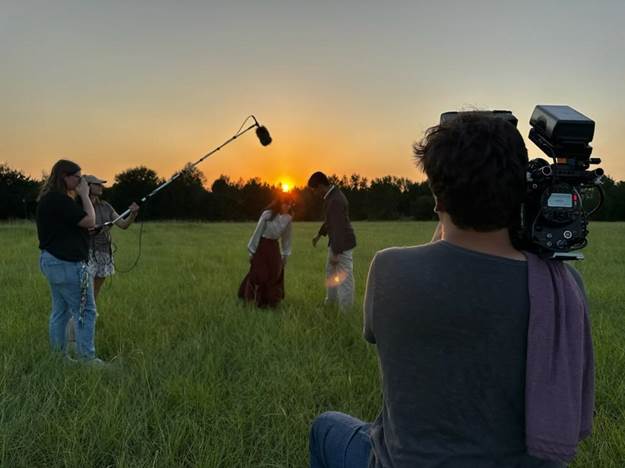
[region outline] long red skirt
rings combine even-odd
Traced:
[[[261,238],[257,250],[252,259],[250,270],[243,280],[238,291],[238,296],[246,301],[253,302],[259,307],[275,307],[284,297],[284,272],[279,244],[277,240]]]

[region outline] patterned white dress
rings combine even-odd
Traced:
[[[90,242],[88,268],[90,273],[93,277],[107,277],[113,275],[115,271],[114,261],[112,251],[112,241],[110,233],[111,227],[109,226],[104,228],[98,233],[91,236]],[[96,215],[96,224],[99,225],[111,221],[117,217],[117,213],[107,201],[99,200],[94,203],[94,207]]]

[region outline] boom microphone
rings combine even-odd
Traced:
[[[258,126],[256,130],[256,134],[262,146],[268,146],[272,141],[272,139],[269,133],[269,132],[265,126]]]
[[[187,171],[198,165],[207,158],[245,133],[256,127],[256,134],[262,146],[267,146],[273,141],[266,127],[259,124],[254,115],[248,116],[239,129],[234,135],[222,144],[203,156],[195,162],[189,164],[182,170],[174,175],[167,181],[163,183],[141,199],[139,203],[144,203],[161,190],[170,184]],[[95,227],[96,230],[99,230],[106,226],[112,225],[130,214],[130,209],[128,209],[114,220],[102,224]],[[255,122],[244,129],[244,125],[251,118]]]

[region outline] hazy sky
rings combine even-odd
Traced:
[[[339,174],[359,173],[371,177],[389,174],[417,179],[421,177],[412,164],[411,145],[445,111],[463,108],[510,109],[519,118],[519,129],[526,137],[529,117],[536,104],[568,104],[596,121],[594,153],[603,158],[602,167],[614,178],[625,181],[625,1],[403,1],[170,1],[0,1],[0,160],[37,178],[62,156],[77,161],[85,172],[108,178],[127,168],[145,164],[166,178],[189,161],[194,161],[230,137],[251,112],[270,129],[275,143],[263,149],[251,132],[199,165],[209,181],[224,173],[234,178],[259,176],[273,183],[286,179],[301,185],[314,169]],[[526,140],[531,156],[542,155],[530,140]]]

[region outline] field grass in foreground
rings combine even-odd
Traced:
[[[50,302],[47,283],[39,271],[35,228],[31,223],[0,224],[0,442],[0,465],[9,467],[98,466],[143,467],[151,466],[306,467],[309,422],[321,411],[340,410],[370,421],[376,416],[382,402],[375,350],[361,339],[361,306],[368,264],[375,251],[388,246],[420,244],[430,239],[434,223],[392,222],[386,223],[355,223],[359,244],[354,257],[358,302],[353,311],[345,316],[322,307],[325,248],[313,249],[309,243],[319,224],[297,223],[294,230],[294,252],[286,271],[287,300],[276,311],[259,311],[238,303],[236,290],[248,267],[246,246],[253,224],[154,223],[144,226],[143,253],[138,267],[128,274],[118,274],[104,288],[98,303],[97,352],[107,360],[117,357],[117,370],[110,372],[64,365],[53,358],[48,348],[47,324]],[[586,260],[577,265],[585,280],[591,306],[597,370],[597,413],[594,436],[583,444],[574,467],[623,467],[625,458],[625,223],[593,224]],[[138,225],[126,232],[114,231],[118,269],[129,267],[136,253]]]

